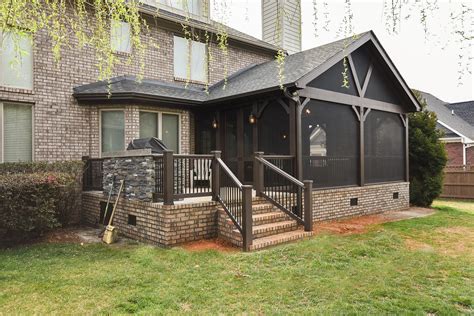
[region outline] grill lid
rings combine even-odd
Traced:
[[[128,145],[127,150],[146,149],[151,149],[152,154],[153,153],[163,153],[163,151],[168,149],[164,143],[162,141],[155,137],[152,137],[148,138],[133,139]]]

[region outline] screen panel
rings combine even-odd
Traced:
[[[282,106],[278,102],[274,101],[267,105],[257,122],[258,122],[258,145],[259,151],[263,151],[267,155],[289,155],[290,152],[289,147],[289,115]]]
[[[373,110],[367,116],[364,127],[365,170],[365,183],[375,183],[395,181],[400,181],[404,180],[405,174],[405,128],[400,118],[399,114]]]
[[[303,168],[304,178],[313,180],[313,187],[321,188],[354,185],[358,185],[359,169],[359,122],[351,106],[313,100],[308,103],[303,111],[302,118],[302,140]]]
[[[358,96],[357,90],[355,84],[352,73],[350,69],[349,63],[347,63],[348,87],[343,87],[343,74],[345,70],[343,59],[340,62],[330,68],[322,74],[309,83],[308,86],[321,89]]]

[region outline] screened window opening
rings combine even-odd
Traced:
[[[32,106],[21,104],[0,103],[0,122],[3,127],[0,131],[0,151],[1,149],[0,158],[1,162],[8,162],[31,161],[33,156],[32,152],[33,138],[32,140],[33,120]]]
[[[405,172],[405,128],[400,118],[399,114],[373,110],[368,115],[365,122],[364,132],[365,158],[365,182],[372,183],[396,181],[400,181],[404,180]]]
[[[187,79],[200,82],[206,82],[207,74],[207,61],[206,44],[199,42],[186,39],[181,37],[175,36],[174,39],[174,77],[180,79]]]
[[[19,35],[8,32],[2,32],[0,29],[0,86],[28,89],[33,89],[33,58],[31,37]]]
[[[217,149],[216,146],[216,130],[212,126],[212,122],[215,116],[211,113],[207,112],[201,113],[196,113],[196,135],[195,139],[196,143],[196,154],[208,154],[212,151]]]
[[[101,111],[101,143],[102,153],[104,153],[124,150],[125,135],[124,112],[122,111]]]
[[[111,20],[111,47],[114,52],[118,52],[129,53],[131,52],[131,40],[130,42],[131,27],[129,23],[121,21]]]
[[[179,153],[179,115],[154,112],[140,111],[139,116],[139,122],[140,138],[157,137],[155,138],[161,139],[168,149],[173,150],[174,153]]]
[[[350,106],[313,100],[308,103],[302,114],[302,137],[303,171],[306,179],[313,180],[313,187],[330,187],[354,185],[358,185],[359,143],[359,122],[353,110]]]

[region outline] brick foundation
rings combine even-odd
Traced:
[[[330,220],[348,217],[360,216],[390,211],[403,210],[409,207],[409,182],[385,184],[367,185],[363,187],[355,187],[331,189],[319,190],[313,192],[313,217],[314,221]],[[358,203],[354,206],[350,205],[350,198],[358,198]],[[394,199],[394,193],[398,192],[398,199]]]
[[[114,224],[118,229],[121,235],[141,241],[162,246],[170,246],[197,240],[212,238],[217,236],[217,203],[213,202],[174,205],[172,206],[166,206],[160,203],[156,203],[126,200],[122,198],[119,202],[117,208],[114,218]],[[94,192],[84,192],[82,198],[83,211],[82,215],[82,219],[84,223],[95,226],[99,225],[100,207],[100,201],[106,202],[107,198],[100,192]],[[128,214],[136,216],[136,226],[128,225]]]

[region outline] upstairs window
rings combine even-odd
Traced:
[[[206,82],[207,72],[207,62],[206,45],[203,43],[190,40],[176,36],[174,38],[174,77],[178,79],[188,79],[192,81],[202,82]]]
[[[32,43],[31,38],[28,36],[20,35],[9,32],[2,32],[0,29],[0,86],[33,90],[33,66]]]
[[[131,53],[131,48],[130,33],[131,31],[130,24],[126,22],[120,21],[112,20],[111,25],[111,47],[114,52]]]
[[[0,162],[32,161],[32,153],[33,141],[32,137],[33,125],[33,119],[32,106],[30,105],[11,103],[0,103]]]
[[[192,14],[197,15],[201,15],[202,13],[202,4],[201,0],[158,0],[159,3],[163,4],[176,9],[191,13]]]

